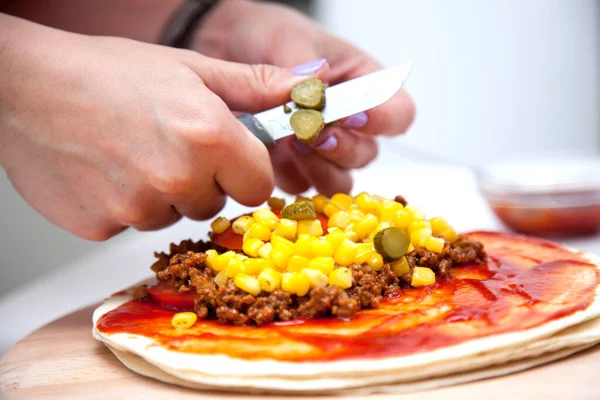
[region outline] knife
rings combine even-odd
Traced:
[[[384,69],[325,89],[326,105],[322,112],[326,124],[378,106],[386,102],[400,89],[410,73],[413,63],[411,61],[390,68]],[[292,100],[286,104],[292,111],[285,114],[283,105],[255,114],[243,114],[237,118],[263,143],[268,147],[274,146],[276,140],[294,134],[290,124],[290,117],[298,108]]]

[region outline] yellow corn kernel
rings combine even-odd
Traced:
[[[383,221],[379,223],[377,228],[376,231],[378,231],[386,229],[392,226],[392,223],[385,221]]]
[[[332,196],[330,202],[341,210],[348,210],[353,203],[353,200],[349,195],[342,193],[337,193]]]
[[[412,243],[414,247],[424,247],[425,245],[426,240],[432,235],[431,229],[418,229],[420,230],[413,231],[410,235],[410,239],[411,245]]]
[[[211,224],[211,228],[214,233],[218,234],[222,233],[229,228],[231,224],[229,220],[227,218],[223,217],[217,217]]]
[[[235,252],[231,251],[226,252],[220,255],[212,256],[207,258],[206,262],[209,267],[218,272],[224,270],[228,265],[231,258],[235,256]]]
[[[412,278],[411,285],[414,287],[418,287],[435,284],[436,280],[435,278],[435,274],[430,268],[424,267],[414,267],[412,274]]]
[[[304,296],[309,291],[310,287],[310,281],[308,276],[302,273],[296,272],[291,273],[286,273],[282,274],[281,285],[282,289],[287,292],[293,294],[300,296]]]
[[[293,249],[283,244],[280,243],[273,245],[271,253],[271,259],[275,264],[279,268],[283,270],[287,267],[288,262],[289,258],[293,255]]]
[[[374,271],[378,271],[382,269],[384,264],[383,258],[379,253],[375,252],[374,251],[371,257],[367,262],[367,263]]]
[[[256,222],[262,223],[269,227],[269,229],[273,230],[279,221],[279,217],[269,209],[265,208],[262,208],[255,211],[252,215]]]
[[[359,194],[356,198],[355,202],[363,212],[368,213],[379,215],[382,207],[381,203],[367,193],[364,192]]]
[[[247,270],[247,267],[244,266],[243,262],[235,258],[231,258],[228,264],[226,270],[225,268],[227,278],[234,278],[238,273],[243,272]]]
[[[265,245],[265,243],[261,240],[257,238],[249,238],[243,244],[242,248],[244,252],[248,255],[252,257],[258,257],[258,252],[261,247]]]
[[[355,243],[348,239],[344,239],[339,247],[336,251],[333,257],[334,261],[339,265],[343,266],[347,266],[353,263],[358,250],[358,244]]]
[[[431,231],[431,224],[427,221],[422,220],[418,219],[413,219],[410,225],[409,224],[408,232],[411,233],[414,231],[422,229],[430,229]]]
[[[370,243],[360,243],[356,246],[358,246],[356,254],[354,259],[354,263],[359,264],[363,264],[367,262],[372,256],[374,251],[373,245]]]
[[[217,256],[218,258],[218,253],[216,250],[210,249],[205,252],[205,253],[207,257],[205,263],[208,267],[214,270],[214,263],[216,259]]]
[[[344,289],[350,288],[352,285],[352,273],[347,267],[341,267],[334,270],[329,276],[328,283],[333,286],[334,285]]]
[[[264,268],[260,273],[257,278],[259,285],[262,290],[268,292],[272,292],[280,287],[281,279],[281,273],[273,268]]]
[[[181,313],[176,313],[173,317],[171,322],[173,327],[177,329],[187,329],[194,325],[197,320],[197,315],[193,312],[179,312]]]
[[[345,211],[338,211],[334,213],[333,213],[329,219],[328,222],[328,227],[338,227],[342,229],[343,229],[351,222],[349,214]]]
[[[407,254],[415,250],[414,246],[411,244],[413,243],[409,244],[407,251]]]
[[[227,275],[227,268],[223,269],[215,276],[214,281],[219,287],[223,287],[226,283],[228,278]]]
[[[297,231],[297,221],[288,219],[280,219],[277,225],[273,234],[275,234],[285,238],[291,240],[295,239]]]
[[[315,207],[315,210],[317,214],[322,214],[324,206],[328,203],[328,198],[321,194],[320,194],[313,196],[312,199],[311,199]]]
[[[330,229],[329,233],[325,236],[326,240],[332,245],[333,252],[335,252],[346,237],[346,236],[343,231],[342,231],[338,228],[330,228]]]
[[[334,262],[333,258],[329,257],[316,257],[308,260],[308,268],[318,270],[322,272],[326,275],[328,275],[333,271],[334,267]]]
[[[329,202],[330,203],[325,204],[322,211],[327,217],[331,217],[335,212],[340,211],[338,207]]]
[[[256,222],[252,224],[248,232],[247,231],[248,237],[244,239],[247,240],[250,238],[257,238],[265,242],[270,240],[272,234],[270,229],[266,224]]]
[[[362,219],[364,216],[365,215],[361,210],[357,209],[351,209],[348,213],[349,217],[351,222],[356,222]]]
[[[406,210],[410,212],[413,218],[418,219],[424,220],[426,217],[425,213],[418,207],[414,205],[410,204],[405,207]]]
[[[353,230],[356,232],[359,238],[364,238],[370,233],[375,231],[378,225],[378,221],[375,215],[371,214],[366,214],[361,220],[356,223]]]
[[[451,228],[447,228],[442,234],[442,235],[446,241],[447,241],[450,243],[454,243],[455,240],[456,242],[457,236],[457,235],[455,231]]]
[[[298,221],[297,228],[297,235],[306,234],[313,236],[321,236],[323,233],[323,229],[321,223],[318,219],[313,220],[306,220]]]
[[[328,282],[328,277],[322,271],[308,268],[305,268],[300,271],[309,278],[310,284],[310,288],[321,287],[325,287]]]
[[[247,267],[248,272],[252,275],[255,276],[259,275],[264,269],[271,268],[275,268],[276,266],[272,260],[267,260],[260,258],[249,258],[246,260],[244,260],[244,263]]]
[[[390,204],[385,204],[384,206],[383,204],[381,211],[380,220],[383,222],[387,222],[391,224],[395,224],[395,214],[398,209],[394,206]]]
[[[325,237],[321,237],[316,239],[311,243],[310,247],[309,256],[312,257],[329,257],[333,256],[333,247],[331,243]]]
[[[236,234],[243,235],[250,229],[250,226],[256,221],[250,216],[241,216],[234,221],[232,225],[232,229]]]
[[[305,256],[291,255],[288,261],[287,267],[287,271],[292,272],[300,272],[300,271],[308,266],[308,258],[304,257]]]
[[[345,232],[346,238],[352,241],[353,242],[357,242],[359,238],[356,232],[352,230],[350,230]]]
[[[246,255],[237,253],[236,252],[235,257],[236,259],[240,261],[244,261],[245,260],[249,258]]]
[[[404,229],[408,229],[412,220],[412,216],[410,212],[405,209],[402,209],[395,212],[395,224],[396,226]]]
[[[218,252],[216,250],[212,249],[209,249],[205,251],[207,258],[210,258],[218,255]]]
[[[393,272],[398,276],[400,276],[410,272],[410,267],[406,258],[406,257],[402,256],[400,259],[390,262],[390,266]]]
[[[234,284],[239,288],[255,296],[256,296],[261,292],[261,288],[259,283],[257,279],[251,276],[244,273],[238,273],[234,279]]]
[[[271,237],[270,244],[274,245],[278,244],[286,246],[292,249],[294,248],[294,242],[274,233]]]
[[[450,226],[444,218],[440,217],[434,217],[429,220],[431,227],[433,235],[440,235],[446,230],[451,227]]]
[[[263,259],[270,259],[270,257],[272,249],[272,245],[269,241],[269,243],[267,243],[258,250],[258,256]]]
[[[444,239],[431,236],[425,241],[425,248],[430,251],[437,253],[441,253],[443,249],[444,245]]]
[[[315,240],[315,238],[314,237],[307,234],[300,234],[294,245],[294,253],[295,255],[306,256],[309,254],[311,242]]]

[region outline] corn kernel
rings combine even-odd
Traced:
[[[297,230],[297,221],[288,219],[280,219],[275,229],[274,234],[278,235],[287,239],[293,240],[296,236]]]
[[[193,312],[181,312],[174,315],[171,322],[173,327],[177,329],[187,329],[194,325],[197,320],[197,315]]]
[[[262,208],[255,211],[252,215],[256,222],[262,223],[269,227],[269,229],[273,230],[279,221],[279,217],[269,209],[265,208]]]
[[[321,237],[316,239],[311,243],[310,247],[309,256],[312,257],[329,257],[333,256],[333,246],[325,237]]]
[[[288,262],[289,258],[293,255],[293,249],[292,249],[285,245],[278,243],[273,246],[271,253],[271,258],[277,267],[283,270],[287,267]]]
[[[216,250],[212,249],[209,249],[205,251],[207,258],[210,258],[218,255],[218,252]]]
[[[446,241],[447,241],[450,243],[454,243],[455,240],[456,242],[457,236],[457,235],[455,231],[451,228],[449,228],[445,230],[442,235]]]
[[[378,229],[375,230],[371,232],[365,237],[362,240],[363,243],[373,243],[375,237],[378,231]]]
[[[369,243],[361,243],[356,246],[358,246],[356,254],[353,262],[360,265],[365,263],[372,257],[374,250],[373,245]]]
[[[409,227],[412,220],[412,216],[410,212],[404,209],[402,209],[395,212],[395,224],[396,226],[401,228],[406,229]]]
[[[293,294],[300,296],[304,296],[309,291],[310,287],[310,281],[307,275],[297,272],[292,273],[286,273],[282,274],[281,285],[282,289],[287,292]]]
[[[422,220],[418,219],[413,219],[410,225],[409,224],[408,232],[411,233],[417,230],[424,229],[430,229],[431,231],[431,224],[427,221]]]
[[[237,253],[235,255],[235,259],[240,260],[238,261],[243,261],[249,258],[246,255]]]
[[[351,209],[348,213],[349,217],[351,222],[356,222],[362,219],[364,216],[365,215],[361,210],[357,209]]]
[[[410,239],[411,245],[412,243],[414,247],[424,247],[425,245],[426,240],[431,236],[431,229],[418,229],[420,230],[413,231],[410,235]]]
[[[375,252],[374,251],[371,257],[367,262],[370,267],[375,271],[378,271],[382,269],[384,264],[383,258],[379,253]]]
[[[358,237],[357,233],[352,230],[345,232],[346,238],[352,241],[352,242],[356,242],[358,241]]]
[[[245,243],[244,241],[242,248],[244,252],[248,255],[252,257],[258,257],[258,250],[266,244],[261,240],[257,238],[249,238]]]
[[[322,211],[327,217],[331,217],[335,212],[340,211],[339,208],[334,205],[330,203],[326,203],[328,204],[325,204]]]
[[[338,228],[329,228],[332,230],[326,235],[326,239],[332,246],[333,252],[335,252],[346,237],[346,236],[343,231],[342,231]]]
[[[233,278],[239,273],[243,272],[248,269],[244,265],[242,261],[238,260],[235,258],[231,258],[228,264],[226,270],[225,268],[227,278]]]
[[[379,202],[374,198],[368,194],[363,192],[357,196],[355,202],[363,212],[368,213],[379,215],[381,211],[382,206],[380,202]]]
[[[300,271],[309,278],[310,284],[310,288],[321,287],[325,287],[328,282],[328,277],[321,271],[309,268],[305,268]]]
[[[262,266],[259,261],[265,261],[265,260],[253,258],[248,258],[242,261],[244,266],[243,271],[244,271],[248,274],[254,276],[258,275],[262,270]]]
[[[308,268],[318,270],[322,272],[326,275],[328,275],[333,271],[334,267],[334,262],[333,258],[327,257],[316,257],[308,260]]]
[[[376,230],[377,231],[383,230],[388,228],[392,226],[392,223],[385,221],[381,221],[383,222],[380,222]]]
[[[214,266],[216,259],[217,261],[218,254],[216,250],[210,249],[205,252],[205,253],[207,257],[205,263],[208,267],[214,270],[215,270]]]
[[[227,218],[223,217],[217,217],[211,224],[211,228],[214,233],[218,234],[222,233],[227,230],[230,226],[231,224],[229,220]]]
[[[313,220],[306,220],[298,221],[297,228],[297,235],[306,234],[313,236],[319,236],[323,235],[323,229],[321,223],[318,219]]]
[[[219,287],[223,287],[226,283],[228,278],[227,275],[227,268],[223,269],[215,276],[214,281]]]
[[[273,268],[264,268],[260,273],[257,278],[261,289],[267,292],[272,292],[280,287],[281,279],[281,273]]]
[[[441,253],[443,249],[444,245],[444,239],[431,236],[425,241],[425,248],[430,251],[437,253]]]
[[[429,220],[431,227],[433,235],[440,235],[446,230],[450,227],[445,219],[441,217],[434,217]]]
[[[321,194],[320,194],[313,196],[312,199],[311,199],[315,207],[315,210],[317,214],[322,214],[324,206],[328,203],[328,198]]]
[[[410,204],[405,207],[405,209],[411,213],[413,218],[418,219],[422,219],[423,221],[426,217],[425,213],[418,207],[414,205]]]
[[[229,251],[220,255],[208,257],[206,262],[209,267],[218,272],[223,270],[227,267],[230,260],[236,253]]]
[[[307,258],[303,256],[293,255],[289,258],[287,266],[287,271],[292,272],[300,272],[300,271],[308,266],[308,258]]]
[[[309,254],[311,242],[315,240],[315,238],[307,234],[300,234],[294,245],[294,254],[302,256],[306,256]]]
[[[353,200],[349,195],[342,193],[337,193],[332,196],[330,202],[341,210],[348,210],[353,203]]]
[[[345,211],[338,211],[334,213],[333,213],[331,217],[329,218],[328,223],[328,227],[338,227],[342,229],[343,229],[351,222],[349,214]]]
[[[272,234],[270,243],[273,245],[277,245],[278,244],[286,246],[292,249],[294,248],[294,242],[274,233]]]
[[[352,273],[347,267],[341,267],[334,270],[329,276],[328,281],[329,285],[334,285],[344,289],[350,288],[352,285]]]
[[[355,243],[348,239],[344,239],[343,241],[335,253],[333,257],[334,261],[339,265],[343,266],[347,266],[353,263],[355,257],[358,250],[358,244]]]
[[[406,258],[404,256],[399,259],[391,262],[390,266],[393,272],[398,276],[400,276],[410,272],[410,267]]]
[[[409,244],[407,251],[407,254],[415,250],[414,246],[411,244],[413,243]]]
[[[234,279],[234,284],[239,288],[255,296],[261,293],[261,288],[259,283],[257,279],[251,276],[244,273],[238,273]]]
[[[425,267],[414,267],[412,274],[412,280],[411,285],[414,287],[419,287],[434,284],[436,281],[435,277],[435,273],[429,268]]]
[[[356,223],[353,230],[356,232],[359,238],[363,238],[373,231],[375,231],[378,225],[378,221],[374,214],[366,214],[361,220]]]
[[[272,245],[269,241],[269,243],[267,243],[258,250],[258,256],[263,259],[270,259],[270,257],[272,249]]]
[[[236,234],[243,235],[250,229],[250,226],[256,221],[250,216],[241,216],[234,221],[232,225],[232,229]]]
[[[266,224],[255,222],[257,223],[252,224],[248,232],[247,231],[248,237],[246,240],[249,238],[257,238],[265,242],[270,240],[272,234],[270,229]]]

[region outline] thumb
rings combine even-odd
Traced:
[[[210,90],[221,98],[231,110],[254,113],[275,107],[289,101],[291,89],[297,84],[308,78],[308,76],[297,76],[291,70],[264,64],[246,64],[223,61],[203,56],[196,53],[187,59],[186,65],[196,73]],[[322,69],[329,67],[325,64]]]

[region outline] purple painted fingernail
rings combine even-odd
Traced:
[[[360,112],[358,113],[353,115],[349,117],[344,121],[343,125],[345,126],[358,128],[366,125],[368,121],[368,115],[364,112]]]
[[[292,72],[296,75],[311,75],[317,72],[325,64],[327,60],[324,58],[306,62],[308,63],[298,65],[292,68]]]
[[[330,135],[321,143],[317,146],[317,149],[325,151],[329,151],[335,149],[337,146],[338,141],[337,140],[336,136],[332,135]]]
[[[310,146],[296,139],[292,142],[292,144],[297,152],[303,155],[307,155],[312,153],[312,150]]]

